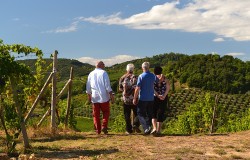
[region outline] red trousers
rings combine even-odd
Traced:
[[[103,128],[107,128],[108,127],[108,123],[110,112],[110,106],[109,102],[105,102],[103,103],[93,103],[92,106],[92,110],[94,125],[96,132],[96,133],[100,134],[101,133],[101,129]],[[100,111],[102,111],[103,115],[102,125],[101,126],[100,115]]]

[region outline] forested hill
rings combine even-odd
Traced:
[[[75,77],[81,77],[86,75],[89,74],[90,71],[94,69],[94,66],[91,65],[86,63],[83,63],[73,59],[58,59],[58,73],[59,71],[60,80],[64,80],[69,79],[70,73],[70,68],[73,67],[74,78]],[[19,60],[19,62],[24,63],[30,67],[32,71],[35,71],[35,66],[36,60],[34,59],[30,59],[26,60]],[[52,64],[53,60],[51,59],[45,59],[46,63],[45,63],[44,67],[49,67],[48,71],[48,75],[52,70]]]
[[[152,57],[148,57],[141,59],[130,61],[135,64],[136,68],[141,68],[141,64],[145,61],[150,62],[152,69],[154,66],[161,65],[164,69],[164,74],[168,76],[169,79],[180,82],[181,84],[185,84],[191,87],[200,88],[206,90],[215,91],[228,94],[244,94],[250,90],[250,61],[245,62],[237,58],[228,55],[222,56],[215,54],[202,54],[190,55],[171,53],[166,53],[164,54],[156,55]],[[124,70],[126,65],[128,62],[124,63],[113,65],[114,70],[123,69]]]
[[[228,94],[237,94],[239,93],[244,94],[250,90],[250,61],[245,62],[237,58],[232,57],[227,55],[223,56],[211,54],[204,54],[188,55],[176,53],[166,53],[153,56],[134,60],[118,64],[105,68],[109,72],[110,78],[114,85],[117,85],[117,81],[122,74],[124,74],[127,63],[133,63],[136,68],[136,74],[141,73],[141,64],[146,61],[150,62],[151,69],[155,66],[162,66],[164,69],[164,74],[168,76],[172,83],[177,82],[188,85],[190,87],[200,88],[206,90],[215,91]],[[74,60],[66,59],[58,59],[58,68],[62,81],[69,78],[70,67],[73,66],[74,68],[74,77],[79,77],[86,76],[90,71],[94,69],[94,66]],[[34,67],[35,60],[24,60],[25,64]],[[52,59],[47,59],[47,65],[52,63]]]
[[[134,64],[136,69],[141,69],[141,67],[142,63],[146,61],[150,62],[150,67],[153,68],[155,66],[164,66],[168,64],[170,62],[176,62],[183,58],[187,56],[188,55],[178,53],[174,53],[173,52],[169,53],[161,54],[150,57],[142,58],[143,59],[138,59],[127,62],[125,62],[118,64],[113,65],[111,68],[118,70],[123,70],[125,69],[127,64],[129,63],[133,63]]]
[[[200,54],[196,54],[198,55],[186,56],[182,57],[180,60],[173,62],[168,63],[164,68],[166,73],[173,73],[174,78],[178,79],[180,83],[187,83],[189,87],[193,87],[200,88],[207,90],[215,91],[228,94],[234,94],[245,93],[250,90],[250,61],[245,62],[237,58],[234,58],[231,56],[226,55],[221,57],[218,55],[206,54],[208,55]]]

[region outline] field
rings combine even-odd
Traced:
[[[201,95],[205,95],[206,92],[202,91],[201,89],[195,88],[191,88],[189,89],[183,89],[169,96],[169,102],[170,104],[168,110],[168,117],[175,117],[184,111],[189,104],[194,104]],[[229,116],[229,115],[233,113],[239,115],[240,115],[244,112],[249,108],[250,108],[250,100],[248,95],[244,94],[239,94],[233,95],[218,93],[214,92],[210,92],[212,97],[213,97],[215,98],[217,94],[217,105],[227,106],[227,111],[225,114]]]
[[[91,160],[98,159],[123,159],[127,160],[140,159],[152,160],[159,159],[173,159],[177,160],[202,159],[210,160],[227,159],[250,159],[250,131],[245,131],[237,133],[215,135],[164,135],[160,137],[155,137],[151,135],[147,136],[140,134],[127,135],[122,133],[113,133],[111,132],[107,135],[97,135],[93,132],[75,132],[69,131],[60,132],[55,136],[52,137],[43,133],[40,131],[34,131],[30,141],[32,148],[32,154],[20,155],[18,159],[37,159],[41,160],[68,159],[76,160],[81,159]],[[2,160],[6,155],[0,152],[0,159]],[[20,143],[17,147],[21,147]]]

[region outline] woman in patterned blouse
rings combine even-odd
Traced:
[[[167,97],[170,88],[170,84],[168,80],[162,73],[162,68],[158,66],[154,68],[154,73],[157,77],[159,80],[158,84],[156,81],[154,84],[155,95],[154,102],[153,114],[152,121],[153,129],[151,132],[151,134],[157,135],[161,134],[161,129],[163,121],[166,119],[165,115],[168,99],[168,95]]]

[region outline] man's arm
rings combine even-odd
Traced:
[[[121,91],[122,93],[123,89],[123,83],[122,85],[124,78],[122,76],[119,80],[119,91]]]
[[[115,99],[114,101],[114,93],[111,87],[110,80],[108,75],[106,71],[103,76],[104,76],[103,79],[104,77],[104,81],[105,87],[106,89],[109,94],[110,99],[111,103],[114,103]]]
[[[114,96],[114,92],[112,91],[110,92],[109,92],[111,103],[113,104],[115,100]]]
[[[92,98],[91,91],[90,81],[90,77],[89,75],[87,80],[86,87],[86,92],[88,96],[88,101],[91,102],[91,96]]]
[[[138,102],[139,95],[140,87],[138,86],[136,86],[134,94],[133,103],[135,106]]]
[[[111,87],[110,80],[107,72],[105,70],[105,73],[103,75],[103,79],[106,91],[109,93],[113,91]]]
[[[164,100],[168,94],[168,93],[170,89],[170,83],[167,78],[166,80],[165,78],[166,86],[166,90],[162,98],[162,100]]]

